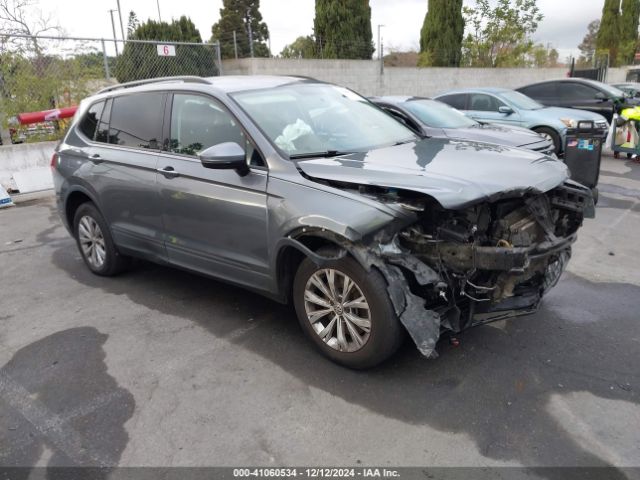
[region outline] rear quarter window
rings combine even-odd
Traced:
[[[92,104],[81,119],[78,125],[78,128],[88,139],[93,140],[95,139],[96,128],[101,117],[105,102],[103,101]]]

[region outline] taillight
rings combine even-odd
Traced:
[[[58,164],[58,156],[56,152],[54,152],[52,156],[50,166],[52,169],[56,169],[56,168]]]

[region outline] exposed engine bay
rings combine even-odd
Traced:
[[[423,197],[374,187],[359,187],[359,193],[389,204],[399,205],[415,213],[417,220],[396,230],[385,229],[368,241],[366,247],[353,246],[350,250],[361,262],[380,269],[387,278],[389,294],[398,315],[422,353],[428,357],[436,357],[435,345],[442,332],[457,332],[479,324],[534,312],[544,294],[557,283],[571,255],[571,247],[584,218],[595,215],[591,191],[576,183],[568,181],[546,193],[527,192],[477,204],[460,210],[448,210]]]

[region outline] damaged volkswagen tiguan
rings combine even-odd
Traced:
[[[379,108],[349,89],[305,78],[269,76],[175,77],[118,84],[84,100],[52,159],[58,209],[88,268],[97,275],[114,275],[124,270],[133,256],[217,278],[294,305],[302,330],[327,357],[350,368],[368,368],[393,355],[407,331],[424,357],[436,357],[436,343],[442,334],[535,311],[545,293],[557,283],[571,255],[571,247],[584,218],[595,215],[590,190],[570,180],[564,163],[541,153],[491,144],[440,138],[421,138]]]

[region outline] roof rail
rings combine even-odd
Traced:
[[[128,88],[148,84],[178,81],[186,83],[193,83],[210,84],[211,82],[202,77],[196,76],[172,76],[168,77],[160,77],[133,81],[122,83],[104,88],[98,91],[97,94],[104,93],[120,89]]]

